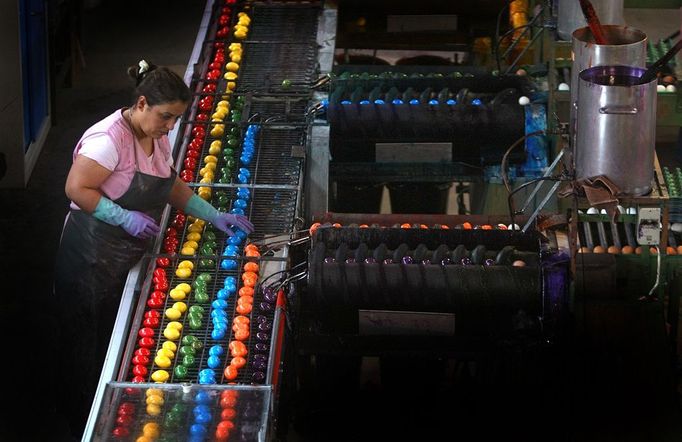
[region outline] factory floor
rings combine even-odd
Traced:
[[[500,435],[511,441],[682,441],[677,395],[666,396],[668,379],[677,379],[677,373],[659,375],[650,368],[667,365],[647,359],[661,343],[659,330],[648,319],[657,312],[638,310],[627,313],[633,324],[627,327],[642,353],[603,354],[598,345],[584,347],[573,342],[563,354],[549,354],[547,360],[534,363],[521,378],[531,382],[512,380],[480,386],[475,380],[475,367],[451,361],[413,361],[403,370],[394,363],[392,376],[377,357],[349,361],[354,371],[344,382],[343,361],[316,381],[327,379],[317,393],[298,397],[289,393],[296,379],[284,377],[279,439],[291,441],[366,440],[443,440],[473,434],[472,440],[498,440]],[[75,143],[87,127],[130,101],[130,88],[124,69],[142,58],[184,71],[197,31],[205,2],[173,0],[126,1],[109,1],[84,12],[81,43],[85,65],[71,87],[59,86],[56,91],[56,120],[26,189],[0,189],[0,263],[3,285],[0,323],[4,347],[2,366],[4,387],[0,441],[69,441],[65,424],[54,414],[54,384],[60,381],[53,376],[54,332],[59,326],[49,308],[54,260],[68,203],[63,191]],[[439,376],[426,376],[421,369],[441,370]],[[396,378],[403,386],[395,389]]]

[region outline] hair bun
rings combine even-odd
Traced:
[[[127,74],[136,81],[136,85],[139,85],[149,73],[155,70],[157,66],[143,59],[138,62],[137,66],[130,66],[127,70]]]

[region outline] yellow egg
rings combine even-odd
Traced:
[[[221,137],[224,133],[224,125],[218,124],[216,124],[210,131],[210,135],[214,137]]]
[[[215,174],[214,171],[213,171],[209,169],[205,172],[204,177],[212,182],[214,181]]]
[[[177,345],[171,341],[165,341],[162,345],[162,349],[168,350],[172,352],[175,352],[177,349]]]
[[[177,302],[173,304],[172,308],[176,309],[182,312],[183,314],[187,309],[187,305],[183,302]]]
[[[187,229],[189,232],[193,232],[198,233],[202,232],[203,228],[203,226],[196,224],[193,223],[187,227]]]
[[[215,146],[212,144],[209,148],[208,150],[209,154],[214,155],[216,155],[220,154],[222,150],[221,146]]]
[[[242,48],[242,44],[238,42],[232,42],[228,47],[229,50],[232,50],[236,48]]]
[[[205,177],[200,180],[201,185],[202,184],[209,184],[213,182],[213,180],[211,178]]]
[[[217,110],[211,115],[212,119],[216,119],[220,121],[223,121],[227,113],[225,109],[224,108],[220,108]]]
[[[229,108],[229,101],[225,100],[220,100],[216,106],[219,108]]]
[[[190,240],[183,243],[183,247],[190,247],[195,249],[198,248],[198,243],[195,241]]]
[[[245,26],[247,25],[237,23],[234,27],[235,33],[238,32],[248,32],[248,26]]]
[[[226,84],[227,90],[233,91],[236,87],[236,83],[233,81],[228,81]]]
[[[202,190],[200,189],[197,193],[198,196],[207,201],[211,199],[211,191],[206,189]]]
[[[166,328],[171,328],[180,331],[183,329],[183,324],[177,321],[172,321],[167,324]]]
[[[154,388],[150,388],[145,392],[145,396],[147,397],[155,395],[155,396],[159,396],[163,397],[163,391],[160,389]]]
[[[161,412],[161,407],[157,405],[153,404],[149,404],[148,406],[147,404],[146,410],[147,414],[153,416],[158,416]]]
[[[239,69],[239,64],[234,62],[228,62],[225,67],[225,69],[229,72],[237,72]]]
[[[180,252],[183,255],[187,256],[191,256],[195,255],[196,250],[195,248],[187,247],[183,247]]]
[[[156,355],[158,356],[162,356],[167,358],[170,359],[174,358],[175,354],[174,352],[169,349],[165,348],[161,348],[157,351]],[[167,342],[172,342],[170,341],[164,341]]]
[[[156,423],[152,422],[145,424],[143,428],[143,432],[144,436],[151,438],[158,438],[160,434],[159,427],[160,426]]]
[[[181,283],[177,285],[176,288],[181,290],[188,294],[191,292],[191,286],[187,283]]]
[[[236,30],[234,33],[234,37],[239,39],[243,39],[246,38],[247,34],[246,31],[240,30]]]
[[[178,264],[178,268],[187,268],[191,270],[193,270],[194,266],[193,262],[188,260],[183,260]]]
[[[147,436],[143,435],[141,436],[140,436],[134,441],[137,442],[153,442],[154,438],[151,438]]]
[[[168,308],[165,312],[165,316],[169,319],[171,320],[175,320],[179,319],[182,315],[182,313],[181,312],[177,310],[172,308]],[[171,297],[175,300],[181,300],[185,298],[186,296],[184,292],[176,290],[173,290],[177,293],[178,292],[182,293],[182,298]]]
[[[152,373],[151,378],[156,382],[165,382],[170,378],[169,373],[165,370],[157,370]]]
[[[157,355],[154,360],[154,362],[158,367],[162,368],[166,368],[170,367],[172,362],[171,362],[170,358],[167,357],[162,355]],[[149,397],[147,402],[149,403]],[[160,400],[163,401],[163,399]]]
[[[176,288],[170,291],[169,294],[172,299],[177,301],[184,300],[186,297],[186,293],[183,291]]]
[[[217,163],[218,159],[216,156],[212,155],[208,155],[204,157],[204,162],[208,164],[209,163]]]
[[[231,81],[233,81],[237,79],[238,77],[238,75],[234,72],[227,72],[224,76],[226,80]]]
[[[187,234],[186,239],[188,240],[195,241],[199,241],[201,238],[201,234],[194,232],[190,232],[192,233]]]
[[[231,60],[236,63],[240,63],[242,60],[242,56],[239,54],[235,54],[231,56]]]
[[[191,276],[192,272],[189,268],[178,268],[175,273],[178,278],[185,279],[189,278]]]
[[[176,329],[172,328],[166,328],[163,333],[164,336],[168,339],[172,341],[178,340],[180,336],[180,332]]]

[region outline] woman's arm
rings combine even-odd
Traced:
[[[65,191],[68,198],[70,199],[84,211],[88,213],[93,213],[98,204],[102,194],[100,187],[112,172],[93,160],[82,155],[78,155],[72,165],[66,180]]]
[[[191,188],[183,181],[180,178],[176,177],[175,181],[171,190],[168,201],[170,205],[177,209],[181,210],[185,210],[187,203],[193,194]]]

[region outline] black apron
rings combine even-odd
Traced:
[[[140,259],[149,245],[149,240],[143,240],[130,235],[121,227],[108,224],[80,210],[71,210],[64,228],[55,266],[55,294],[56,310],[59,316],[60,341],[57,357],[59,361],[56,402],[61,414],[68,419],[73,434],[79,436],[84,429],[103,365],[128,272]],[[136,170],[128,190],[114,202],[125,209],[143,212],[159,222],[176,177],[175,170],[166,178],[140,173],[135,154]]]

